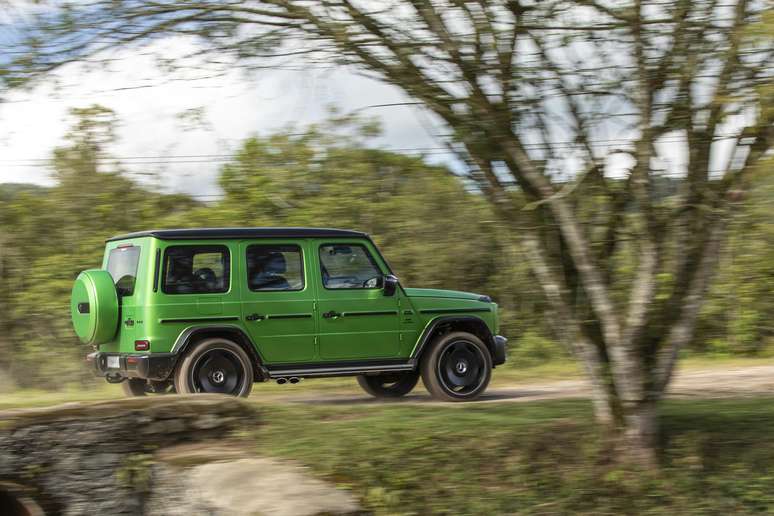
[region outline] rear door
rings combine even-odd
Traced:
[[[119,316],[119,348],[115,351],[130,352],[134,351],[137,300],[135,298],[135,289],[142,249],[135,241],[131,243],[122,243],[110,250],[107,256],[106,268],[114,280],[119,298],[120,311]]]
[[[318,300],[319,351],[321,359],[326,361],[360,359],[373,359],[398,357],[400,353],[399,310],[399,296],[385,296],[383,290],[383,276],[389,273],[386,264],[382,263],[370,242],[363,240],[341,240],[327,241],[317,240],[312,246],[317,265],[315,272]]]
[[[314,287],[309,280],[309,274],[304,264],[307,241],[273,239],[259,239],[254,241],[245,241],[240,244],[240,281],[242,285],[242,315],[244,323],[264,360],[270,364],[311,362],[316,359],[315,339],[316,335],[316,322],[314,316]]]

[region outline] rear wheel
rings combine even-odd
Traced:
[[[125,395],[130,397],[143,396],[150,394],[171,394],[175,392],[175,388],[172,381],[149,381],[139,378],[130,378],[121,383],[122,389]]]
[[[138,379],[130,378],[121,383],[122,389],[125,395],[129,397],[142,396],[146,396],[147,381],[143,379]]]
[[[230,340],[219,338],[211,338],[198,343],[181,361],[175,373],[175,387],[176,391],[183,394],[202,393],[215,393],[246,397],[251,393],[254,377],[254,371],[251,359],[245,351],[237,344]]]
[[[405,373],[391,373],[376,375],[362,375],[357,377],[358,384],[369,394],[378,398],[394,398],[403,396],[411,392],[418,382],[419,376],[419,371],[414,371]]]
[[[422,359],[421,372],[424,385],[434,398],[446,401],[467,401],[475,399],[484,392],[491,378],[492,359],[488,349],[478,337],[472,334],[464,332],[453,332],[438,338]]]

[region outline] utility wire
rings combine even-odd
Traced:
[[[238,152],[233,154],[194,154],[172,155],[120,156],[110,156],[98,157],[94,160],[101,163],[109,162],[131,165],[222,163],[239,162]],[[445,147],[408,147],[406,148],[365,148],[361,150],[397,153],[415,153],[435,155],[456,154],[456,152]],[[53,162],[51,158],[18,158],[14,159],[0,159],[0,163],[4,163],[13,166],[51,166]],[[524,143],[524,147],[530,149],[561,148],[567,149],[582,148],[582,144],[574,141],[562,141],[548,144],[540,143]],[[593,140],[592,145],[604,145],[609,146],[634,144],[634,139]],[[658,140],[658,143],[685,143],[683,138],[663,138]],[[716,136],[712,141],[717,141],[734,138],[733,134],[725,136]],[[265,158],[259,161],[274,163],[274,159]],[[247,158],[248,162],[256,160]]]

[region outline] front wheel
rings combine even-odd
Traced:
[[[411,392],[418,382],[419,376],[419,372],[412,371],[405,373],[391,373],[376,375],[361,375],[357,377],[358,384],[370,395],[379,398],[395,398],[403,396]]]
[[[421,372],[424,385],[433,397],[446,401],[469,401],[475,399],[483,393],[491,380],[492,360],[489,351],[481,340],[475,335],[464,332],[454,332],[442,336],[437,339],[422,359]]]
[[[211,338],[199,343],[183,358],[175,372],[175,387],[176,391],[183,394],[204,393],[213,393],[247,397],[251,391],[254,379],[254,371],[251,359],[241,346],[229,340],[220,338]]]

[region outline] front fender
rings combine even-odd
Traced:
[[[447,315],[445,316],[439,316],[431,320],[426,326],[416,343],[412,352],[411,357],[412,362],[416,364],[421,358],[422,354],[432,340],[437,331],[446,325],[451,325],[472,333],[482,338],[482,339],[492,355],[494,364],[497,360],[495,337],[487,324],[482,318],[472,315]]]

